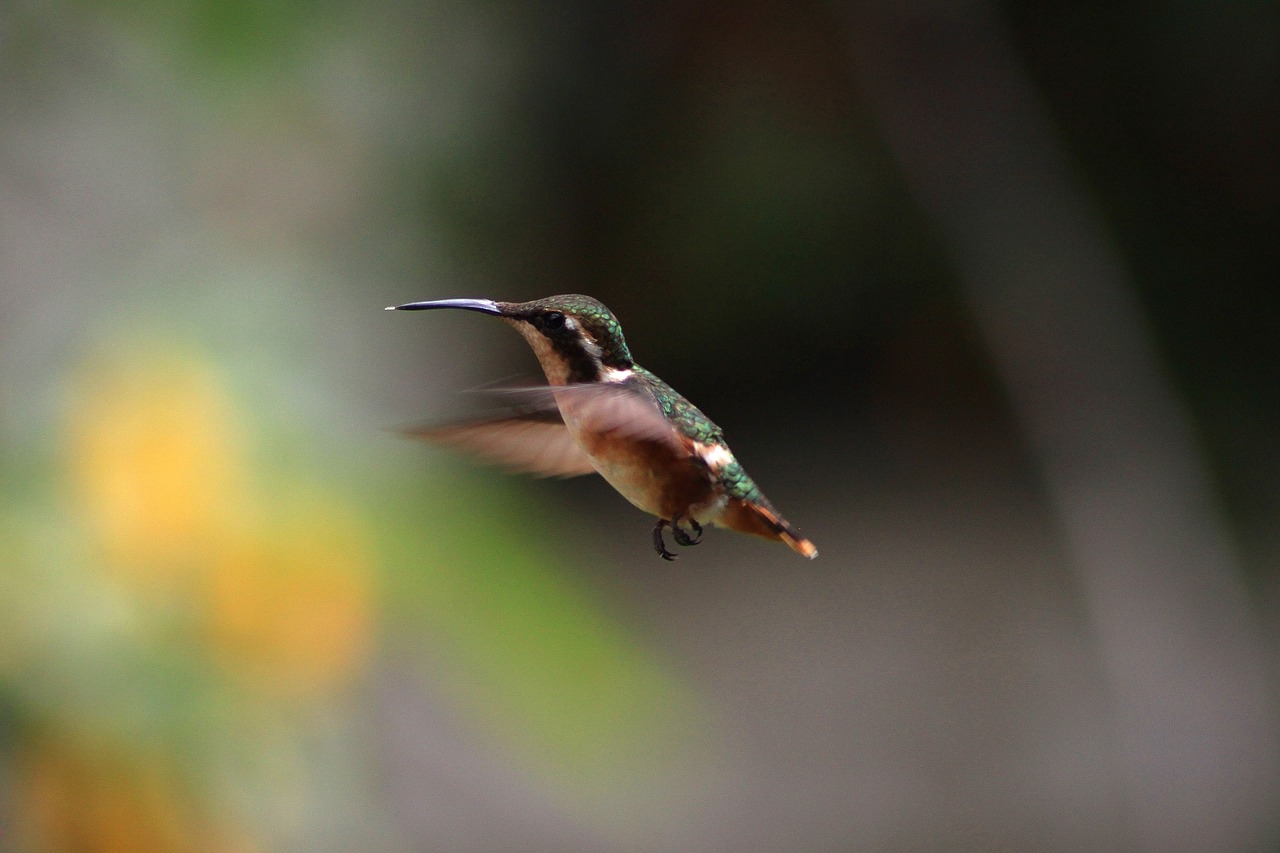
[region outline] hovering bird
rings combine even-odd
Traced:
[[[511,402],[501,415],[409,432],[415,437],[466,451],[510,468],[542,476],[569,477],[598,472],[633,505],[658,518],[652,532],[654,550],[667,561],[677,557],[665,544],[663,530],[669,526],[676,545],[698,545],[706,523],[783,542],[807,559],[817,557],[817,549],[779,514],[733,456],[719,427],[673,388],[633,361],[617,319],[601,302],[584,295],[562,295],[518,304],[466,298],[406,303],[386,310],[462,309],[495,316],[512,326],[529,342],[545,373],[549,386],[497,390]]]

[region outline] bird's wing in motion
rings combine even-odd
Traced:
[[[544,477],[573,477],[596,472],[589,457],[572,436],[557,411],[553,409],[498,414],[483,418],[431,427],[412,428],[404,431],[407,436],[474,454],[486,461],[518,471]]]
[[[561,386],[509,387],[492,387],[484,389],[483,393],[500,398],[517,411],[551,411],[558,414],[567,409],[590,433],[602,435],[616,433],[635,441],[662,444],[677,452],[689,452],[692,443],[679,433],[658,407],[650,392],[634,379],[618,383],[586,383]]]
[[[638,389],[594,384],[548,387],[482,389],[482,393],[503,399],[509,409],[481,418],[431,427],[417,427],[403,431],[411,437],[471,453],[489,462],[537,476],[572,477],[596,472],[590,458],[566,427],[560,411],[560,399],[590,431],[597,434],[620,433],[634,440],[666,444],[674,450],[685,450],[683,440]]]

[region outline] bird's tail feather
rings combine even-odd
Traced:
[[[818,552],[815,546],[770,506],[732,499],[722,515],[720,522],[723,526],[745,533],[782,541],[793,550],[809,559],[815,558]]]

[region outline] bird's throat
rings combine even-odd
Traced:
[[[550,339],[529,323],[503,318],[521,334],[528,343],[541,364],[550,385],[563,385],[609,381],[605,373],[619,373],[603,366],[599,347],[590,337],[578,337],[557,342]]]

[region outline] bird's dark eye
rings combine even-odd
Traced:
[[[556,312],[550,312],[543,316],[543,325],[546,330],[551,331],[557,331],[563,328],[565,324],[565,317],[562,313]]]

